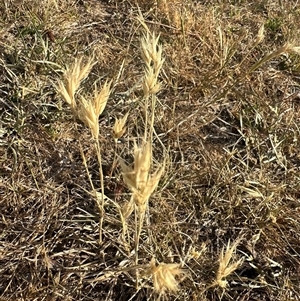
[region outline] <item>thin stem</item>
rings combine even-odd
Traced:
[[[144,141],[147,141],[148,125],[148,102],[149,96],[146,96],[145,99],[144,109],[145,111],[145,126],[144,137]]]
[[[150,131],[149,129],[150,133],[151,149],[151,155],[152,153],[152,145],[153,139],[154,123],[155,112],[156,100],[157,100],[155,95],[153,94],[152,93],[151,100],[151,118]]]
[[[138,252],[139,246],[140,230],[140,217],[138,211],[140,210],[136,207],[138,206],[135,206],[135,265],[138,265]],[[138,272],[136,269],[136,288],[138,291]]]
[[[110,174],[110,177],[112,177],[113,172],[115,168],[117,165],[117,154],[118,144],[118,140],[116,140],[115,143],[115,149],[114,154],[113,161]]]
[[[283,53],[288,51],[289,49],[290,44],[286,44],[269,54],[265,56],[259,61],[253,65],[247,73],[248,74],[254,71],[260,67],[260,66],[266,62],[271,60],[277,57]]]
[[[101,203],[99,204],[98,199],[97,197],[97,201],[99,210],[100,217],[99,222],[99,243],[102,244],[102,229],[104,217],[104,180],[102,164],[101,149],[100,144],[98,139],[95,140],[95,145],[96,149],[97,157],[99,165],[100,184],[101,186]]]
[[[141,208],[140,208],[136,206],[135,215],[135,255],[135,264],[138,265],[138,259],[139,243],[141,232],[144,220],[145,215],[145,211],[141,211]],[[138,289],[138,271],[136,271],[136,289]]]
[[[80,139],[76,139],[78,140],[80,153],[86,172],[87,173],[90,184],[93,191],[94,193],[95,189],[93,183],[91,179],[91,175],[89,171],[83,149]],[[75,127],[77,132],[77,137],[79,137],[79,133],[77,125],[76,120],[74,120]]]
[[[91,177],[87,164],[82,145],[80,141],[80,139],[78,139],[80,152],[86,172],[88,176],[91,187],[98,206],[100,216],[99,225],[99,244],[102,244],[102,228],[104,216],[104,182],[103,178],[101,154],[100,149],[100,145],[98,140],[96,140],[96,148],[97,156],[99,164],[99,168],[101,187],[101,192],[102,190],[101,197],[101,202],[99,205],[98,197],[96,193],[96,190],[91,179]],[[77,132],[78,136],[79,134],[76,122],[75,121],[75,125]]]

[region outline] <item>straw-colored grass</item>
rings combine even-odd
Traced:
[[[127,112],[122,118],[118,119],[117,118],[113,127],[113,130],[115,142],[117,145],[118,139],[122,137],[126,131],[126,129],[125,124],[126,124],[129,112]]]
[[[75,96],[76,91],[79,89],[81,81],[87,77],[90,72],[93,65],[92,59],[88,61],[86,65],[81,66],[82,59],[75,60],[73,67],[67,68],[64,74],[65,85],[63,81],[59,81],[56,89],[70,106],[74,114],[74,118],[78,117],[90,130],[93,138],[99,165],[99,170],[101,190],[101,199],[94,187],[86,161],[84,153],[80,145],[80,151],[87,174],[90,180],[92,191],[93,189],[93,194],[99,209],[100,218],[99,221],[99,242],[102,243],[102,228],[104,216],[104,182],[102,166],[101,149],[99,141],[99,117],[105,109],[110,93],[110,88],[111,82],[109,83],[105,82],[100,92],[95,84],[94,96],[92,100],[87,100],[84,95],[80,95],[80,102],[76,101]]]
[[[217,283],[220,287],[225,288],[228,283],[226,279],[225,278],[229,276],[231,274],[239,267],[240,267],[243,261],[243,258],[242,258],[235,262],[231,263],[233,255],[235,251],[239,241],[235,241],[230,247],[230,242],[228,242],[225,252],[223,247],[219,257],[219,267],[217,272],[216,281],[216,285]]]
[[[145,276],[150,275],[152,278],[153,284],[155,289],[159,294],[163,294],[167,291],[171,291],[175,292],[178,291],[179,287],[178,278],[175,277],[184,276],[185,272],[183,269],[181,269],[179,264],[167,264],[161,263],[157,265],[156,264],[154,259],[152,259],[150,263],[150,265],[148,269],[144,270],[144,274]]]
[[[0,78],[0,226],[2,230],[0,242],[0,300],[199,300],[208,301],[297,300],[299,295],[300,259],[299,175],[300,157],[300,104],[299,100],[300,42],[299,35],[300,11],[296,1],[199,1],[189,0],[85,1],[22,0],[1,2]]]

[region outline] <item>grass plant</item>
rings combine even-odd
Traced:
[[[0,78],[0,300],[165,300],[242,301],[263,300],[290,301],[299,299],[300,257],[300,196],[300,133],[299,38],[300,10],[296,1],[201,1],[187,0],[165,1],[101,1],[6,0],[1,3]]]
[[[75,98],[75,93],[79,88],[81,81],[87,77],[93,65],[92,60],[89,60],[85,66],[81,66],[82,59],[75,60],[73,68],[67,68],[64,76],[66,84],[60,81],[56,89],[70,106],[73,112],[75,118],[77,117],[90,129],[94,143],[99,166],[99,170],[101,190],[100,197],[95,188],[87,165],[86,159],[80,143],[80,151],[84,165],[88,175],[93,193],[95,199],[99,209],[100,218],[99,221],[99,243],[102,243],[102,230],[104,215],[104,180],[102,167],[101,148],[99,141],[99,117],[105,108],[109,97],[111,83],[106,82],[100,92],[95,85],[94,98],[90,102],[82,95],[80,95],[81,100],[79,106]]]

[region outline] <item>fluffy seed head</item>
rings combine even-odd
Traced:
[[[158,293],[163,293],[168,290],[174,292],[178,290],[178,286],[179,282],[175,277],[181,275],[185,275],[185,270],[181,269],[179,264],[167,264],[161,263],[156,266],[155,261],[156,260],[152,259],[149,268],[145,271],[145,275],[151,275],[153,280],[153,284],[155,289]]]
[[[128,116],[129,112],[128,112],[120,119],[116,119],[115,123],[113,127],[113,130],[115,142],[121,137],[122,137],[125,132],[126,131],[125,126]]]
[[[120,160],[121,168],[122,168],[123,176],[124,181],[128,187],[130,189],[134,192],[139,190],[145,185],[147,181],[151,163],[151,147],[150,143],[146,143],[139,147],[135,144],[134,149],[134,164],[133,169],[125,164],[123,160]]]
[[[147,204],[149,199],[151,195],[157,187],[160,179],[164,170],[164,167],[162,167],[156,171],[153,175],[149,176],[149,177],[146,183],[142,186],[140,190],[135,190],[134,194],[133,195],[135,201],[141,211],[144,212],[146,209]]]
[[[127,165],[126,165],[124,161],[120,159],[120,163],[122,171],[123,178],[125,183],[128,187],[133,193],[133,198],[140,212],[145,212],[148,201],[151,195],[158,185],[160,179],[164,170],[164,166],[159,169],[152,175],[149,175],[152,156],[151,151],[152,145],[148,142],[139,147],[135,143],[134,156],[134,161],[133,168]]]
[[[259,30],[257,36],[256,40],[254,44],[257,45],[262,42],[265,36],[264,35],[264,25],[263,23]]]
[[[138,147],[135,143],[134,152],[134,170],[136,177],[136,187],[137,189],[141,189],[146,183],[147,182],[150,168],[152,156],[151,151],[151,143],[148,142],[146,143],[140,147]]]
[[[102,89],[99,94],[97,87],[95,87],[94,100],[94,104],[95,114],[99,117],[105,108],[108,99],[110,94],[110,92],[111,80],[108,84],[106,81]]]
[[[161,85],[158,82],[158,76],[163,64],[164,59],[162,57],[162,49],[161,45],[158,45],[159,37],[160,36],[156,37],[155,34],[150,35],[148,31],[141,40],[141,55],[143,60],[145,64],[145,77],[143,83],[143,91],[145,96],[157,93],[160,89]]]
[[[288,44],[290,43],[286,44],[287,52],[293,52],[297,54],[300,54],[300,48],[299,46],[295,46],[292,44]]]
[[[161,86],[161,85],[158,81],[157,83],[158,77],[158,73],[155,73],[153,68],[146,68],[145,71],[145,77],[143,83],[143,91],[145,96],[151,94],[155,94],[160,90]]]
[[[80,59],[75,59],[75,61],[72,67],[67,67],[65,72],[64,75],[64,82],[62,81],[59,82],[57,87],[56,88],[61,95],[70,106],[75,112],[76,107],[75,94],[79,87],[82,80],[84,80],[88,75],[91,69],[95,63],[92,62],[92,58],[86,63],[87,64],[82,66],[82,58],[78,58]]]
[[[152,62],[153,62],[155,69],[159,69],[159,66],[161,66],[163,62],[162,55],[162,48],[158,43],[160,35],[156,37],[153,33],[151,37],[148,31],[141,40],[141,53],[143,60],[146,65],[146,66],[150,66]]]
[[[130,216],[134,209],[134,201],[132,197],[129,202],[124,203],[121,209],[122,214],[125,219],[126,219]]]
[[[82,95],[81,98],[81,105],[78,111],[78,116],[81,121],[87,126],[89,127],[92,133],[93,137],[97,139],[99,134],[98,116],[96,115],[94,105],[90,102],[88,102]]]
[[[103,87],[99,94],[96,86],[95,91],[95,93],[93,101],[87,101],[85,97],[81,95],[81,101],[79,109],[77,111],[78,116],[81,121],[87,125],[90,129],[94,138],[98,138],[99,132],[99,122],[98,124],[100,114],[102,113],[107,103],[108,98],[110,93],[110,88],[111,82],[109,83],[106,82]]]

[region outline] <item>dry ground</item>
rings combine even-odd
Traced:
[[[300,57],[295,46],[300,46],[300,4],[296,1],[203,1],[181,0],[168,1],[40,0],[5,0],[1,2],[0,85],[0,300],[158,300],[275,300],[282,301],[299,300],[300,284]],[[152,277],[141,277],[137,290],[135,280],[133,242],[135,230],[134,215],[128,220],[129,248],[121,238],[122,226],[116,204],[121,205],[130,198],[130,193],[123,181],[120,168],[115,159],[119,156],[132,162],[132,142],[143,134],[140,103],[143,68],[140,51],[140,39],[143,28],[137,18],[141,12],[150,31],[159,34],[165,60],[160,77],[162,88],[158,95],[154,127],[157,134],[153,141],[154,167],[167,158],[165,171],[158,188],[151,197],[140,241],[139,264],[147,266],[153,257],[159,263],[179,263],[186,272],[184,279],[180,279],[179,290],[161,295],[153,290]],[[102,245],[98,241],[99,212],[90,193],[90,186],[80,154],[79,141],[82,145],[94,185],[100,188],[97,159],[88,129],[77,119],[77,133],[71,110],[53,87],[62,76],[64,68],[80,57],[88,58],[93,55],[97,62],[83,86],[84,91],[92,93],[95,80],[102,86],[106,79],[113,79],[112,92],[105,110],[100,118],[100,139],[106,196],[111,199],[106,201]],[[226,278],[226,288],[216,284],[220,255],[229,241],[239,241],[231,262],[243,260]],[[125,134],[115,146],[112,134],[113,122],[129,111]],[[264,37],[258,33],[264,24]],[[290,49],[279,48],[291,42]]]

